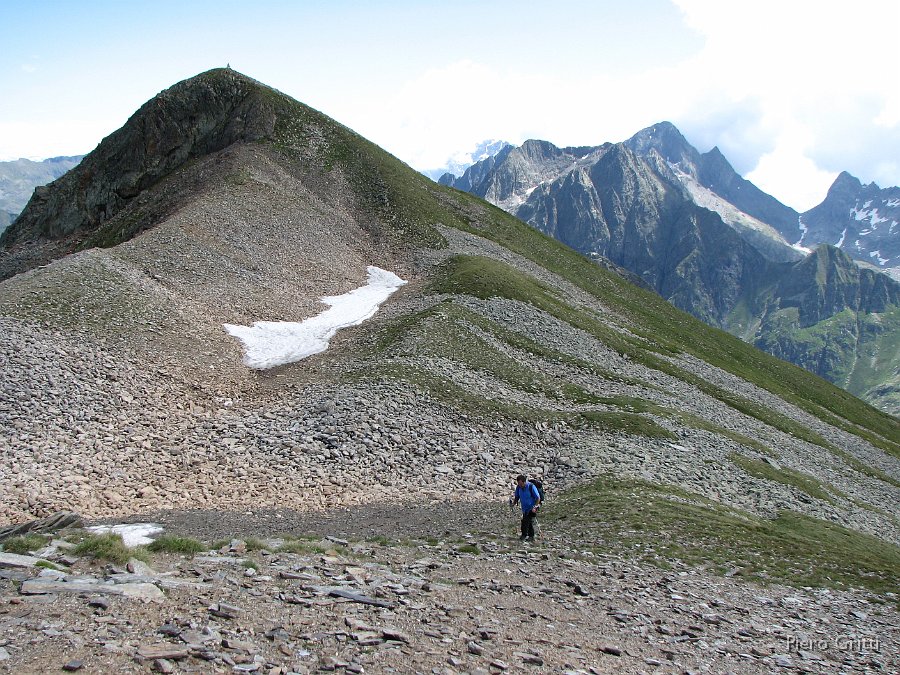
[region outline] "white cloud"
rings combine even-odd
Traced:
[[[774,149],[761,156],[754,170],[745,177],[766,192],[777,196],[781,200],[800,211],[805,211],[819,204],[824,198],[828,188],[834,181],[838,173],[821,169],[808,157],[806,147],[811,135],[800,128],[788,128],[776,139]]]
[[[518,70],[513,60],[502,70],[470,59],[457,61],[419,74],[390,96],[340,118],[419,169],[439,167],[449,156],[489,137],[519,143],[527,138],[542,138],[560,145],[581,145],[623,140],[643,127],[665,119],[673,121],[702,152],[717,144],[741,174],[750,175],[776,197],[802,211],[825,197],[833,176],[845,169],[868,181],[876,175],[890,184],[900,184],[900,174],[891,172],[893,158],[881,132],[896,130],[900,117],[900,94],[893,91],[894,29],[900,22],[900,3],[865,0],[853,3],[759,0],[751,2],[721,2],[717,0],[675,0],[687,25],[703,36],[702,47],[688,57],[634,73],[590,70],[590,64],[571,64],[538,72]],[[652,50],[654,45],[635,43],[635,49]]]
[[[894,30],[900,23],[900,2],[867,0],[852,3],[760,0],[726,3],[709,0],[674,0],[684,13],[686,22],[704,35],[707,43],[696,58],[697,72],[706,72],[711,88],[721,96],[723,109],[751,98],[759,114],[757,128],[770,148],[760,153],[748,178],[786,203],[802,210],[822,201],[832,180],[843,169],[869,181],[878,175],[889,184],[900,184],[900,172],[889,170],[900,144],[900,95],[892,84],[896,58]],[[727,157],[738,156],[743,149],[722,141],[718,143]]]
[[[84,154],[92,150],[103,137],[111,132],[110,128],[105,128],[102,121],[75,120],[60,118],[53,120],[39,120],[31,122],[20,121],[8,122],[0,121],[0,161],[4,161],[21,158],[40,160],[48,157]],[[95,139],[92,146],[86,139]]]
[[[497,70],[469,60],[462,60],[439,69],[433,69],[410,81],[393,96],[359,112],[349,111],[343,121],[417,168],[434,168],[461,149],[467,149],[489,137],[520,143],[529,138],[540,138],[561,145],[582,145],[625,139],[643,127],[662,120],[658,101],[661,96],[675,101],[680,94],[672,83],[668,68],[648,71],[642,75],[619,79],[610,75],[577,73],[567,76]]]

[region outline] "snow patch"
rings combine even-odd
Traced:
[[[837,243],[835,245],[836,248],[840,248],[843,246],[846,236],[847,232],[847,228],[844,228],[841,237]],[[858,246],[858,241],[857,244]]]
[[[802,245],[803,240],[808,232],[808,227],[804,224],[802,220],[802,216],[798,216],[798,226],[801,232],[801,236],[799,240],[791,246],[800,250],[806,249]]]
[[[900,206],[900,199],[891,199],[885,202],[884,201],[884,205],[888,207],[895,207]]]
[[[868,220],[872,226],[872,229],[877,229],[877,225],[884,222],[887,222],[887,218],[880,217],[877,209],[868,209],[867,206],[872,202],[868,201],[862,210],[855,208],[851,210],[850,214],[856,221],[864,221]]]
[[[888,261],[888,259],[882,258],[880,255],[880,250],[876,250],[869,253],[869,256],[877,259],[879,265],[884,266]]]
[[[153,541],[152,536],[158,534],[163,531],[163,527],[154,523],[137,523],[135,524],[124,524],[108,526],[103,525],[87,527],[87,530],[96,534],[105,534],[109,533],[122,535],[121,536],[125,545],[130,548],[149,544]]]
[[[750,229],[764,234],[776,241],[789,245],[785,239],[774,228],[742,211],[710,189],[702,185],[692,176],[682,171],[677,164],[669,162],[668,166],[687,189],[693,201],[697,205],[715,212],[721,217],[723,221],[734,229]],[[805,227],[801,224],[801,228],[805,233]],[[797,249],[797,244],[791,246]],[[801,247],[800,251],[806,250]]]
[[[244,362],[248,367],[262,370],[298,361],[327,349],[330,340],[339,329],[360,324],[375,314],[385,300],[407,282],[391,272],[369,265],[367,284],[342,295],[322,297],[321,302],[331,307],[317,315],[301,322],[257,321],[250,327],[224,323],[224,330],[242,342],[245,350]]]

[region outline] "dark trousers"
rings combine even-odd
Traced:
[[[523,514],[521,522],[521,537],[533,539],[535,535],[534,524],[534,520],[536,516],[536,513],[530,511]]]

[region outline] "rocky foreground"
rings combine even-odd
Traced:
[[[895,604],[882,604],[864,593],[757,585],[684,567],[664,570],[585,550],[564,533],[543,529],[534,545],[521,545],[515,537],[516,518],[502,507],[458,508],[450,503],[438,508],[339,511],[316,517],[282,513],[288,528],[304,539],[230,540],[219,548],[191,556],[155,553],[148,564],[136,560],[121,566],[74,556],[63,542],[40,553],[60,569],[34,567],[35,557],[0,555],[0,672],[24,673],[68,671],[97,672],[253,672],[277,674],[323,671],[389,673],[497,673],[506,672],[641,673],[896,672],[900,665],[900,618]],[[170,515],[167,532],[245,530],[259,527],[252,514]]]

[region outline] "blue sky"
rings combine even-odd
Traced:
[[[900,87],[897,83],[896,29],[900,24],[900,3],[859,0],[855,3],[757,0],[528,1],[384,2],[190,1],[0,0],[0,159],[86,153],[153,95],[182,79],[225,64],[277,88],[348,125],[420,170],[441,166],[448,157],[491,137],[515,142],[537,137],[562,145],[589,145],[622,140],[656,121],[672,120],[701,152],[717,144],[738,171],[786,203],[802,210],[817,204],[838,172],[846,169],[866,182],[900,185]]]

